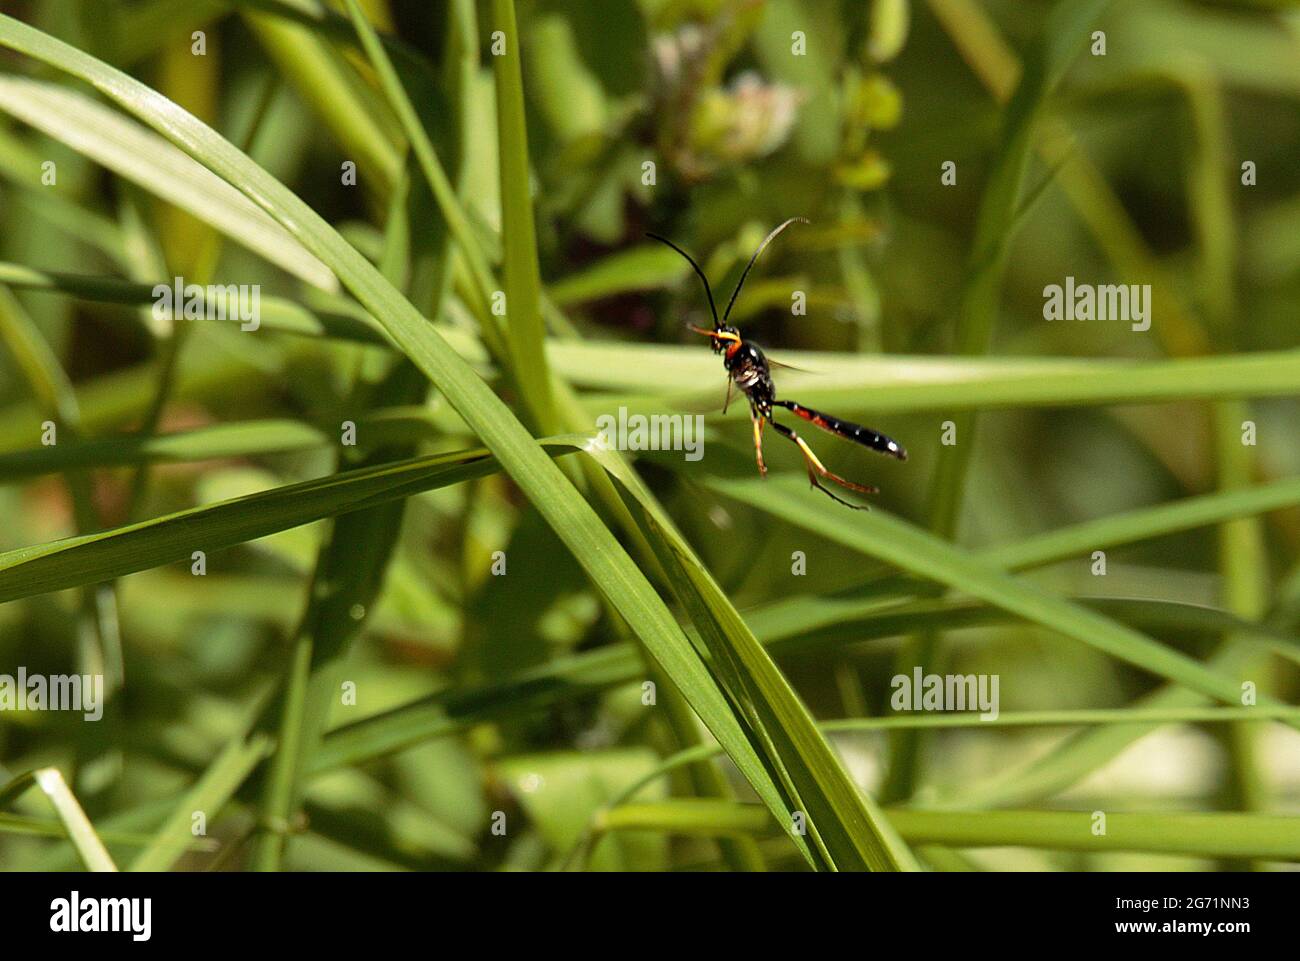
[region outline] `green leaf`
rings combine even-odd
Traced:
[[[383,201],[400,177],[402,161],[391,122],[385,123],[381,104],[373,92],[363,84],[341,53],[319,31],[294,21],[288,7],[274,13],[248,9],[242,15],[248,27],[282,74],[318,117],[346,157],[355,159],[359,185]]]
[[[837,412],[877,414],[1047,407],[1067,407],[1294,395],[1300,391],[1300,351],[1293,350],[1147,362],[1042,359],[1030,361],[1004,359],[858,358],[855,371],[841,376],[841,363],[852,363],[848,355],[778,354],[777,359],[808,367],[816,376],[781,372],[780,389],[812,407],[834,404]],[[625,404],[631,413],[663,413],[665,408],[705,412],[709,420],[723,419],[716,412],[722,382],[715,358],[703,351],[698,361],[689,369],[684,360],[665,373],[663,383],[675,392],[643,396],[640,382],[636,394],[591,397],[587,405],[594,410],[609,410]],[[626,369],[614,374],[600,369],[589,371],[587,386],[632,387]],[[557,370],[569,359],[556,349]],[[733,412],[734,421],[745,418],[745,411]],[[653,354],[641,354],[644,360],[656,359]],[[692,387],[680,383],[693,377]]]
[[[546,354],[541,285],[536,242],[525,114],[520,42],[513,0],[491,0],[493,32],[503,34],[504,54],[492,57],[495,75],[500,187],[502,202],[503,263],[506,299],[506,331],[513,375],[525,397],[535,429],[545,434],[555,430],[558,422],[552,397]]]
[[[1254,814],[1158,812],[1105,812],[1105,833],[1094,832],[1095,812],[1046,811],[944,812],[891,808],[887,813],[901,835],[911,843],[949,845],[960,848],[1018,846],[1089,852],[1112,851],[1144,851],[1204,857],[1252,857],[1277,860],[1300,859],[1300,821],[1294,818]],[[771,828],[767,812],[756,806],[697,800],[673,800],[654,803],[628,804],[600,814],[598,830],[659,830],[704,836],[757,833]]]
[[[130,864],[129,871],[170,871],[177,860],[193,844],[193,814],[201,811],[206,820],[213,821],[252,772],[256,765],[268,755],[273,742],[269,736],[259,733],[247,737],[242,733],[229,742],[191,789],[184,794],[169,817]]]
[[[135,465],[141,462],[190,462],[222,458],[247,457],[321,447],[333,442],[333,438],[321,430],[298,421],[286,420],[267,420],[220,424],[167,434],[143,436],[134,435],[85,441],[72,441],[0,455],[0,481],[11,481],[42,474],[72,469]],[[366,422],[360,421],[357,428],[364,433]]]
[[[101,840],[58,769],[50,767],[32,771],[12,779],[0,788],[0,808],[13,801],[33,785],[37,785],[45,795],[61,821],[65,832],[87,870],[99,872],[116,872],[117,868]]]
[[[337,290],[338,284],[332,272],[263,211],[236,190],[163,139],[83,95],[53,84],[0,74],[0,108],[10,114],[219,229],[223,234],[305,281],[325,290]]]
[[[0,554],[0,602],[105,580],[168,563],[190,561],[193,551],[212,552],[330,516],[381,504],[401,497],[493,473],[501,468],[483,449],[422,457],[343,473],[186,510],[121,527]],[[556,441],[555,453],[573,449],[573,441]]]
[[[580,271],[553,282],[549,286],[550,296],[557,306],[565,307],[584,302],[626,293],[668,287],[680,281],[690,269],[674,251],[659,244],[644,244],[637,247],[617,252],[602,258]]]

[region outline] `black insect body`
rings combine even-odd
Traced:
[[[763,431],[767,424],[798,446],[804,458],[811,484],[839,503],[854,509],[866,509],[867,505],[851,503],[821,484],[819,478],[824,478],[844,488],[865,494],[876,493],[877,488],[849,481],[826,468],[800,436],[792,429],[775,421],[773,408],[781,408],[826,431],[884,454],[906,461],[906,450],[894,440],[874,430],[809,408],[792,401],[777,399],[770,366],[782,366],[769,361],[758,346],[742,338],[737,328],[725,323],[750,270],[769,243],[793,222],[808,222],[802,218],[791,218],[772,230],[758,247],[745,269],[721,319],[717,313],[709,283],[702,270],[689,254],[668,239],[652,233],[647,235],[669,246],[686,259],[703,282],[714,322],[713,330],[691,326],[692,331],[711,337],[713,350],[723,355],[724,366],[729,376],[724,413],[729,405],[733,386],[749,399],[756,459],[761,476],[766,474],[762,448]]]

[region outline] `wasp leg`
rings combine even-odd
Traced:
[[[724,405],[721,412],[725,415],[727,411],[733,395],[733,390],[734,382],[730,376],[728,376],[726,394],[724,401]]]
[[[753,425],[753,435],[757,465],[761,476],[765,477],[767,470],[764,460],[762,446],[763,430],[766,422],[764,418],[755,411],[750,411]]]
[[[825,467],[801,437],[793,430],[773,420],[774,429],[797,445],[803,453],[811,485],[820,490],[832,499],[852,509],[869,509],[868,505],[852,503],[838,496],[818,480],[819,476],[850,490],[865,494],[878,493],[878,488],[858,484],[841,477]]]

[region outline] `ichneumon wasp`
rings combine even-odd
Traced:
[[[722,354],[729,379],[722,413],[729,407],[733,386],[740,389],[749,400],[757,465],[761,476],[766,475],[762,444],[764,428],[769,423],[776,432],[796,444],[803,455],[811,484],[835,501],[854,509],[868,509],[866,504],[855,504],[842,498],[820,483],[821,477],[844,488],[864,494],[877,493],[877,488],[849,481],[827,469],[804,440],[792,429],[775,421],[772,410],[778,406],[824,430],[883,454],[906,460],[906,450],[894,440],[876,431],[809,408],[790,400],[777,399],[770,366],[787,366],[768,360],[758,346],[742,337],[737,328],[726,323],[748,274],[766,247],[785,229],[795,222],[807,223],[806,218],[796,217],[787,220],[771,231],[758,246],[741,276],[720,320],[707,277],[693,258],[669,239],[651,232],[648,236],[670,247],[687,260],[703,283],[714,323],[713,330],[692,326],[690,330],[711,338],[714,352]]]

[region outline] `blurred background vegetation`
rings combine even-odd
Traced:
[[[709,568],[818,719],[889,715],[890,677],[912,669],[999,674],[1002,713],[1131,707],[1159,690],[1160,679],[1039,624],[955,615],[890,625],[833,612],[871,599],[894,568],[725,490],[753,474],[744,410],[718,417],[724,383],[717,359],[682,327],[706,312],[688,265],[643,237],[651,229],[693,251],[724,298],[757,242],[777,221],[807,216],[769,250],[736,306],[745,335],[817,374],[776,373],[790,395],[887,431],[914,455],[901,465],[825,437],[810,438],[834,471],[880,485],[879,507],[973,550],[1003,545],[1100,517],[1300,475],[1297,390],[1225,390],[1207,403],[1195,374],[1149,403],[1072,403],[1069,385],[1094,376],[1077,358],[1151,363],[1300,348],[1300,20],[1292,3],[1162,0],[1102,4],[1083,35],[1055,35],[1050,3],[991,0],[524,0],[517,5],[536,234],[551,366],[579,392],[584,411],[672,409],[709,414],[706,456],[699,466],[670,453],[639,455],[636,468]],[[215,758],[230,767],[205,837],[151,864],[187,868],[544,868],[566,863],[599,809],[681,746],[678,729],[641,704],[645,670],[626,660],[628,633],[545,522],[502,474],[415,495],[353,523],[356,549],[329,554],[329,519],[211,553],[203,578],[183,563],[0,605],[0,673],[104,671],[114,692],[102,723],[29,712],[0,714],[0,776],[57,764],[120,864],[131,862]],[[404,456],[477,446],[461,419],[387,348],[359,342],[356,310],[289,256],[276,257],[167,192],[134,145],[87,112],[75,123],[18,89],[1,90],[0,149],[0,548],[9,551]],[[463,251],[446,261],[447,231],[373,65],[357,47],[345,6],[314,0],[19,0],[2,10],[137,77],[222,133],[313,207],[453,335],[532,428],[548,425],[478,348],[471,268]],[[888,804],[1053,810],[1300,812],[1300,740],[1293,729],[1266,724],[1003,728],[839,733],[833,739],[854,779]],[[1024,575],[1202,660],[1258,622],[1273,632],[1233,664],[1282,702],[1297,693],[1293,645],[1300,606],[1300,511],[1292,506],[1109,548],[1104,579],[1084,548]],[[490,261],[502,257],[498,124],[489,4],[365,0]],[[229,753],[291,665],[305,609],[344,641],[357,704],[334,704],[330,728],[415,703],[421,732],[310,772],[300,815],[278,822],[267,811],[264,755]],[[1196,849],[1078,852],[1079,844],[1000,839],[996,827],[975,845],[922,846],[931,866],[1029,870],[1231,866]],[[88,289],[69,277],[260,284],[268,319],[255,335],[223,323],[158,321],[136,297]],[[591,867],[653,870],[734,866],[746,856],[690,831],[618,831],[580,854]],[[1032,403],[953,393],[953,408],[924,400],[925,384],[946,380],[944,358],[985,355],[1016,362],[1067,359]],[[1117,322],[1043,321],[1043,288],[1071,275],[1081,282],[1151,284],[1152,330]],[[39,798],[26,797],[0,816],[0,868],[75,866]],[[62,472],[24,467],[52,410],[66,440],[118,439]],[[345,607],[309,604],[318,558],[334,556],[349,583]],[[681,767],[637,794],[643,802],[696,791]],[[758,856],[771,868],[800,864],[790,844],[767,831]],[[146,458],[139,438],[182,433],[198,446]],[[321,337],[292,332],[294,303],[335,324]],[[67,83],[6,50],[3,74]],[[768,443],[774,472],[802,477],[798,455]],[[341,422],[361,424],[358,450],[338,447]],[[881,401],[889,382],[921,385],[893,406]],[[946,421],[957,427],[961,454],[940,453]],[[839,523],[839,507],[809,491],[814,506]],[[807,292],[807,315],[791,314],[792,290]],[[792,551],[806,553],[808,575],[791,576]],[[507,576],[492,577],[493,551],[505,551]],[[1241,445],[1242,422],[1256,424],[1257,445]]]

